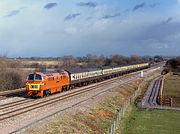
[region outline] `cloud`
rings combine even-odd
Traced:
[[[4,17],[11,17],[16,15],[20,13],[20,10],[12,10],[9,14]]]
[[[170,23],[173,19],[174,18],[170,17],[168,19],[162,22],[162,24],[166,24]]]
[[[81,15],[80,13],[76,13],[74,14],[70,14],[64,18],[66,19],[64,20],[70,20],[75,18]]]
[[[133,11],[136,11],[137,10],[145,7],[145,3],[143,1],[143,3],[135,5],[133,9]]]
[[[106,19],[118,17],[122,15],[119,13],[117,13],[112,15],[108,14],[102,17],[104,19]]]
[[[160,3],[156,2],[158,3],[154,3],[149,6],[152,8],[154,8],[160,5]]]
[[[84,3],[86,2],[81,2],[76,5],[86,7],[92,7],[93,8],[97,6],[96,3],[90,2]]]
[[[45,5],[44,8],[45,9],[49,10],[50,9],[55,7],[59,4],[55,3],[49,3]]]
[[[71,34],[73,34],[77,33],[77,28],[71,27],[67,28],[64,29],[66,33]]]

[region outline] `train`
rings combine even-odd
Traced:
[[[141,64],[137,64],[122,66],[112,67],[108,67],[88,68],[76,68],[64,70],[49,72],[34,72],[28,75],[26,82],[26,91],[28,96],[31,97],[43,97],[48,96],[55,93],[62,92],[72,89],[75,87],[85,86],[91,83],[94,83],[102,81],[108,79],[120,76],[129,73],[149,68],[151,64],[147,63],[139,63]]]

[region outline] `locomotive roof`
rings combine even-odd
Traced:
[[[51,71],[43,72],[41,73],[46,74],[59,73],[66,73],[66,71],[62,70],[58,70],[56,71]]]
[[[47,74],[58,73],[57,71],[49,71],[45,72],[42,72],[43,74]]]
[[[103,69],[99,68],[71,68],[73,69],[68,69],[66,70],[70,73],[80,73],[94,71],[98,71]]]

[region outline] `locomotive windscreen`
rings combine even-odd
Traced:
[[[28,80],[42,80],[42,79],[41,75],[37,74],[30,74],[28,78]]]

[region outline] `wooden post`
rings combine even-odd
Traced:
[[[173,100],[174,99],[170,98],[170,106],[172,107]]]

